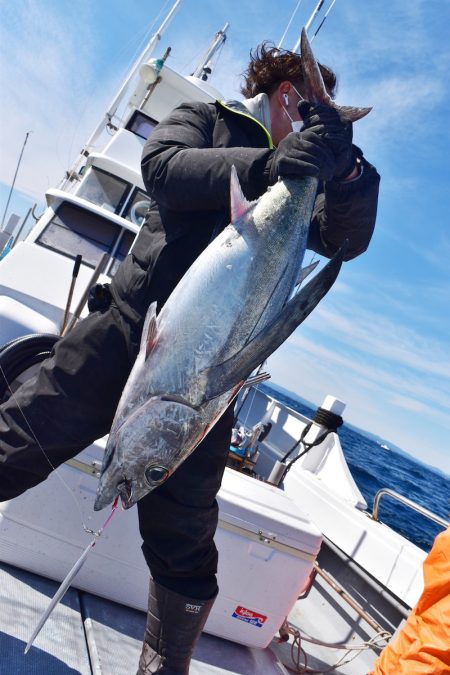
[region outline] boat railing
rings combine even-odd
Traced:
[[[372,515],[373,520],[378,521],[379,509],[379,504],[382,496],[387,495],[395,499],[445,528],[449,527],[449,522],[413,501],[390,489],[384,488],[376,493],[373,506]]]

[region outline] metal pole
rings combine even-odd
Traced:
[[[32,212],[32,207],[30,207],[20,226],[13,243],[12,248],[18,243],[20,236],[27,221],[29,217]]]
[[[78,166],[82,160],[89,152],[91,147],[114,116],[131,80],[138,71],[140,67],[149,57],[153,51],[156,45],[161,38],[163,33],[172,19],[182,0],[176,0],[174,4],[160,27],[153,36],[138,58],[125,78],[118,92],[112,101],[103,117],[87,141],[79,156],[73,164],[71,169],[61,181],[59,185],[60,189],[64,187],[69,176],[76,172]]]
[[[277,46],[278,49],[281,49],[285,38],[294,18],[299,8],[302,1],[303,0],[298,0],[297,4],[294,10],[283,34]]]
[[[7,212],[10,201],[13,191],[16,179],[21,162],[26,143],[27,143],[28,137],[31,132],[26,132],[25,138],[19,158],[16,169],[11,187],[2,220],[1,224],[0,229],[3,229],[4,222]]]
[[[326,0],[319,0],[308,21],[305,26],[305,30],[307,33],[316,17],[318,13],[321,9],[325,1]],[[299,50],[300,44],[300,38],[299,38],[296,43],[292,50],[293,52],[297,52]]]
[[[231,24],[227,22],[221,31],[217,32],[209,49],[203,61],[196,69],[193,74],[194,78],[195,77],[201,78],[206,68],[209,64],[209,62],[219,47],[225,42],[226,38],[226,32]]]
[[[312,42],[319,32],[325,21],[327,17],[334,5],[336,1],[337,0],[332,0],[331,4],[325,14],[323,18],[318,27],[313,35],[310,40],[310,44]]]
[[[108,253],[104,253],[101,258],[91,277],[79,302],[75,309],[71,319],[67,322],[65,327],[61,334],[64,337],[73,328],[79,317],[88,298],[91,287],[95,284],[100,276],[106,268],[108,261],[110,257]]]
[[[104,129],[105,123],[108,123],[115,113],[131,80],[138,71],[142,63],[147,60],[153,51],[156,45],[161,38],[163,33],[173,17],[182,0],[176,0],[170,11],[160,27],[152,37],[149,43],[133,65],[118,92],[111,103],[105,115],[86,143],[85,148],[88,149]]]

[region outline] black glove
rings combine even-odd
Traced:
[[[295,175],[300,176],[314,176],[324,181],[330,181],[334,175],[336,163],[333,153],[325,142],[312,130],[290,133],[280,142],[270,159],[269,183],[274,184],[279,176]]]
[[[335,173],[333,177],[337,180],[343,180],[352,172],[355,166],[356,158],[355,150],[352,144],[353,131],[351,122],[345,123],[341,121],[336,110],[329,106],[324,104],[311,105],[308,101],[301,101],[298,106],[299,113],[303,122],[303,129],[309,129],[318,135],[327,145],[332,151],[336,161]]]

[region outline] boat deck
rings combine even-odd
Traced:
[[[145,623],[144,613],[71,587],[50,617],[25,657],[24,650],[31,633],[58,587],[58,583],[8,564],[0,563],[0,675],[134,675],[138,663]],[[189,675],[287,675],[294,671],[291,654],[292,637],[288,643],[279,644],[275,638],[267,649],[250,648],[203,633],[196,648]],[[309,634],[327,642],[361,644],[377,634],[318,575],[307,598],[298,601],[289,617],[290,622],[301,629],[304,636]],[[401,618],[375,590],[369,588],[327,548],[323,547],[319,557],[320,567],[335,579],[344,574],[345,589],[359,605],[380,621],[384,629],[393,633]],[[356,659],[349,661],[353,654],[302,641],[302,648],[307,657],[307,665],[319,672],[325,672],[342,658],[343,663],[333,671],[338,675],[360,675],[370,670],[380,650],[372,648],[360,653]]]
[[[133,675],[137,669],[145,623],[144,613],[75,589],[71,587],[50,617],[28,653],[24,656],[24,650],[32,631],[59,586],[56,582],[0,562],[0,675]],[[203,633],[196,649],[190,671],[191,675],[282,675],[287,673],[272,651],[246,647]]]

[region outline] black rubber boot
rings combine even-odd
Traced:
[[[190,662],[194,648],[200,636],[216,597],[206,600],[199,600],[183,596],[156,583],[151,578],[150,583],[147,622],[142,650],[137,675],[152,675],[156,673],[163,675],[188,675]]]

